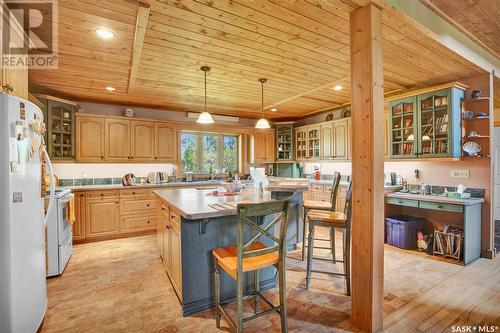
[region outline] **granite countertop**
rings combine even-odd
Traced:
[[[181,187],[190,187],[206,185],[207,186],[213,185],[215,187],[223,183],[223,181],[195,181],[191,182],[174,182],[158,184],[147,183],[141,184],[136,184],[132,186],[125,186],[121,184],[115,184],[93,185],[84,185],[74,186],[58,187],[62,188],[71,189],[72,191],[85,190],[85,191],[92,190],[110,190],[119,189],[142,188],[158,188]]]
[[[169,204],[175,207],[184,218],[189,219],[194,219],[213,218],[225,216],[236,215],[236,203],[256,203],[272,201],[271,195],[271,191],[264,191],[264,195],[261,199],[257,191],[242,190],[238,195],[232,196],[212,196],[212,190],[184,189],[173,191],[162,189],[157,189],[152,192]],[[219,210],[209,206],[217,204],[229,204],[232,208]]]
[[[269,186],[264,191],[263,197],[260,197],[258,191],[250,189],[241,191],[237,195],[229,196],[212,196],[213,190],[209,189],[204,190],[200,189],[181,189],[173,191],[158,189],[152,192],[171,205],[177,208],[182,216],[187,219],[194,219],[211,218],[234,215],[236,214],[236,205],[243,202],[248,203],[259,203],[272,201],[271,192],[299,192],[307,190],[308,186],[307,182],[301,182],[283,181]],[[225,207],[215,208],[209,205],[225,205]]]
[[[483,203],[485,200],[481,198],[462,199],[452,198],[436,195],[425,195],[405,193],[394,192],[392,193],[386,194],[386,197],[393,198],[406,199],[423,201],[439,203],[460,205],[467,206],[479,204]]]

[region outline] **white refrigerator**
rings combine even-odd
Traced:
[[[48,211],[52,210],[54,193],[52,168],[46,152],[42,147],[44,129],[42,112],[37,106],[26,100],[0,93],[0,291],[0,333],[36,332],[43,321],[47,305],[45,243],[45,229],[46,219],[43,196],[41,192],[41,156],[45,155],[47,162],[47,168],[51,177],[51,187]]]

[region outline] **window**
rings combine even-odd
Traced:
[[[216,172],[238,172],[239,153],[238,148],[239,147],[238,136],[234,135],[207,133],[181,132],[181,150],[182,168],[184,172],[192,172],[209,174]]]

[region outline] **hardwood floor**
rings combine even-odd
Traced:
[[[73,256],[63,276],[47,280],[49,304],[42,332],[217,332],[212,310],[183,319],[178,301],[156,253],[154,236],[139,237],[76,245]],[[424,254],[400,250],[385,246],[385,261],[384,327],[387,332],[450,332],[449,325],[482,323],[490,325],[500,324],[500,260],[480,260],[466,268],[446,262],[430,259]],[[294,259],[287,259],[287,295],[289,332],[312,332],[357,331],[350,321],[350,297],[344,296],[345,284],[343,279],[313,273],[310,291],[304,290],[305,274],[305,263]],[[270,315],[245,324],[245,332],[279,332],[279,315]],[[319,262],[322,268],[332,268],[332,264]],[[228,332],[228,324],[222,320],[222,329]],[[276,296],[273,290],[266,293],[272,299]],[[299,257],[299,252],[291,255]]]

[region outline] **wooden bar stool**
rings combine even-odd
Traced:
[[[311,272],[321,273],[345,277],[346,281],[346,287],[347,295],[350,295],[350,247],[351,225],[351,214],[352,208],[351,204],[352,194],[352,183],[350,181],[346,195],[346,202],[344,212],[340,212],[319,210],[310,210],[308,213],[309,233],[308,237],[309,241],[307,264],[306,285],[306,289],[309,289],[311,276]],[[343,246],[343,261],[337,260],[343,263],[344,273],[338,273],[325,271],[313,270],[312,265],[313,259],[318,260],[328,260],[326,259],[313,257],[314,240],[314,232],[315,226],[321,226],[338,229],[343,229],[344,233]],[[332,248],[332,254],[334,253],[334,249]]]
[[[306,241],[307,214],[309,210],[323,210],[328,211],[335,210],[336,204],[337,195],[339,187],[341,176],[339,172],[335,172],[333,176],[333,182],[331,191],[330,196],[330,202],[319,201],[311,200],[305,200],[303,204],[303,209],[304,213],[303,218],[304,225],[303,226],[303,236],[302,249],[301,260],[303,261],[305,257]],[[319,246],[314,248],[321,249],[333,249],[332,255],[332,259],[333,263],[336,263],[335,250],[335,233],[334,229],[330,229],[330,239],[315,239],[321,241],[330,241],[330,248]]]
[[[243,332],[243,323],[274,311],[280,314],[281,320],[281,332],[287,332],[285,264],[286,252],[286,232],[290,214],[290,199],[255,204],[237,204],[238,233],[237,238],[237,244],[223,248],[217,248],[212,251],[214,259],[215,302],[216,314],[216,327],[220,329],[220,320],[222,313],[226,317],[230,324],[235,328],[237,333]],[[259,292],[259,270],[273,265],[278,269],[279,281],[279,305],[275,306]],[[230,317],[224,308],[228,303],[221,303],[220,282],[220,267],[224,270],[228,275],[237,281],[236,301],[237,305],[237,318],[236,322]],[[254,298],[254,315],[243,318],[243,273],[254,271],[254,293],[244,298]],[[278,214],[271,222],[263,226],[257,225],[252,219]],[[245,241],[245,225],[254,232],[249,241]],[[259,312],[259,301],[260,297],[270,308]],[[271,240],[274,244],[268,247],[259,241],[262,236]],[[278,223],[279,223],[279,238],[269,231]]]

